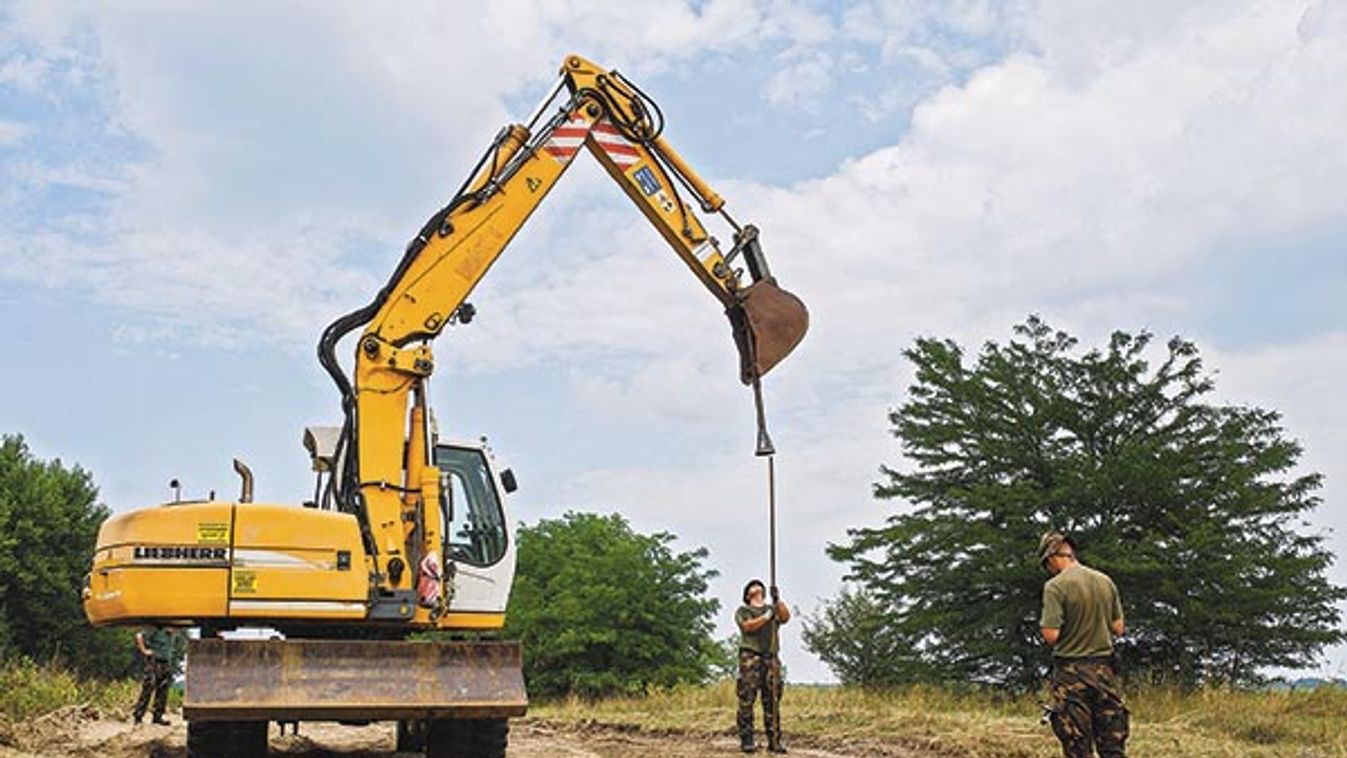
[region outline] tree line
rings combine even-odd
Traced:
[[[1044,580],[1032,551],[1044,530],[1065,530],[1077,539],[1083,561],[1111,574],[1123,595],[1129,630],[1119,649],[1130,677],[1177,684],[1255,684],[1268,667],[1309,667],[1327,646],[1345,640],[1338,605],[1347,593],[1325,576],[1333,559],[1322,534],[1308,531],[1303,518],[1320,505],[1321,474],[1299,471],[1302,447],[1286,434],[1275,411],[1213,402],[1214,380],[1192,342],[1176,338],[1160,347],[1150,333],[1115,332],[1104,346],[1083,349],[1076,338],[1030,317],[1006,343],[988,342],[973,355],[951,339],[921,338],[903,352],[916,372],[903,402],[888,414],[902,457],[883,467],[874,492],[884,523],[853,528],[826,553],[848,567],[847,586],[804,621],[804,641],[845,684],[896,686],[921,683],[1030,688],[1040,683],[1050,659],[1038,636],[1037,614]],[[521,526],[518,535],[518,571],[507,614],[506,635],[523,641],[529,689],[538,696],[630,694],[722,676],[731,669],[732,645],[714,641],[719,601],[706,595],[714,572],[705,547],[679,553],[671,533],[641,534],[619,515],[574,513]],[[82,672],[100,676],[125,676],[130,659],[127,631],[90,629],[78,598],[100,522],[109,515],[88,471],[35,458],[21,436],[5,436],[0,454],[0,657],[58,658]]]

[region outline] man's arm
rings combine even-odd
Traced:
[[[137,632],[135,636],[135,646],[140,654],[145,657],[149,657],[152,655],[150,650],[146,646],[143,632]]]
[[[766,625],[771,618],[773,614],[769,612],[740,621],[739,626],[744,633],[749,634],[756,632]]]
[[[1121,637],[1125,631],[1123,611],[1119,593],[1110,578],[1109,585],[1112,591],[1112,614],[1113,620],[1110,625],[1110,629],[1114,637]]]
[[[1051,583],[1044,587],[1043,598],[1043,605],[1040,617],[1040,628],[1043,639],[1049,646],[1055,646],[1058,642],[1065,619],[1065,611],[1063,599],[1058,588]]]

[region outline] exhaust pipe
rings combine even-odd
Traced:
[[[239,501],[241,503],[249,503],[253,501],[254,481],[253,474],[248,466],[236,457],[233,461],[233,468],[240,476],[242,480],[242,489]]]

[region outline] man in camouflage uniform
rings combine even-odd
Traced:
[[[170,723],[164,716],[169,688],[175,677],[185,649],[185,641],[181,633],[171,628],[160,626],[136,633],[135,644],[143,663],[143,671],[141,689],[133,711],[134,722],[140,725],[153,695],[153,724],[166,725]]]
[[[735,613],[735,619],[741,633],[738,661],[737,693],[738,697],[737,725],[743,753],[753,753],[757,749],[754,740],[754,703],[760,694],[769,752],[786,753],[781,737],[779,706],[783,688],[779,651],[778,627],[790,620],[790,609],[781,601],[777,587],[771,587],[772,603],[765,600],[765,585],[755,578],[744,587],[743,604]]]
[[[1096,750],[1101,758],[1125,758],[1125,743],[1129,733],[1129,717],[1114,659],[1113,638],[1124,634],[1122,605],[1116,587],[1108,575],[1077,562],[1075,541],[1061,533],[1053,532],[1043,535],[1039,547],[1040,562],[1053,577],[1045,584],[1040,624],[1044,640],[1053,647],[1054,664],[1051,686],[1054,704],[1049,716],[1054,733],[1062,743],[1065,758],[1089,758]]]

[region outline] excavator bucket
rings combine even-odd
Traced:
[[[736,293],[737,302],[727,310],[741,358],[741,379],[744,384],[751,384],[755,379],[764,375],[795,348],[807,332],[809,319],[807,308],[797,296],[777,286],[774,278],[766,277]]]
[[[528,705],[522,673],[521,649],[517,643],[488,641],[256,640],[202,639],[189,642],[183,712],[188,721],[299,721],[303,720],[360,721],[449,718],[504,718],[524,715]]]

